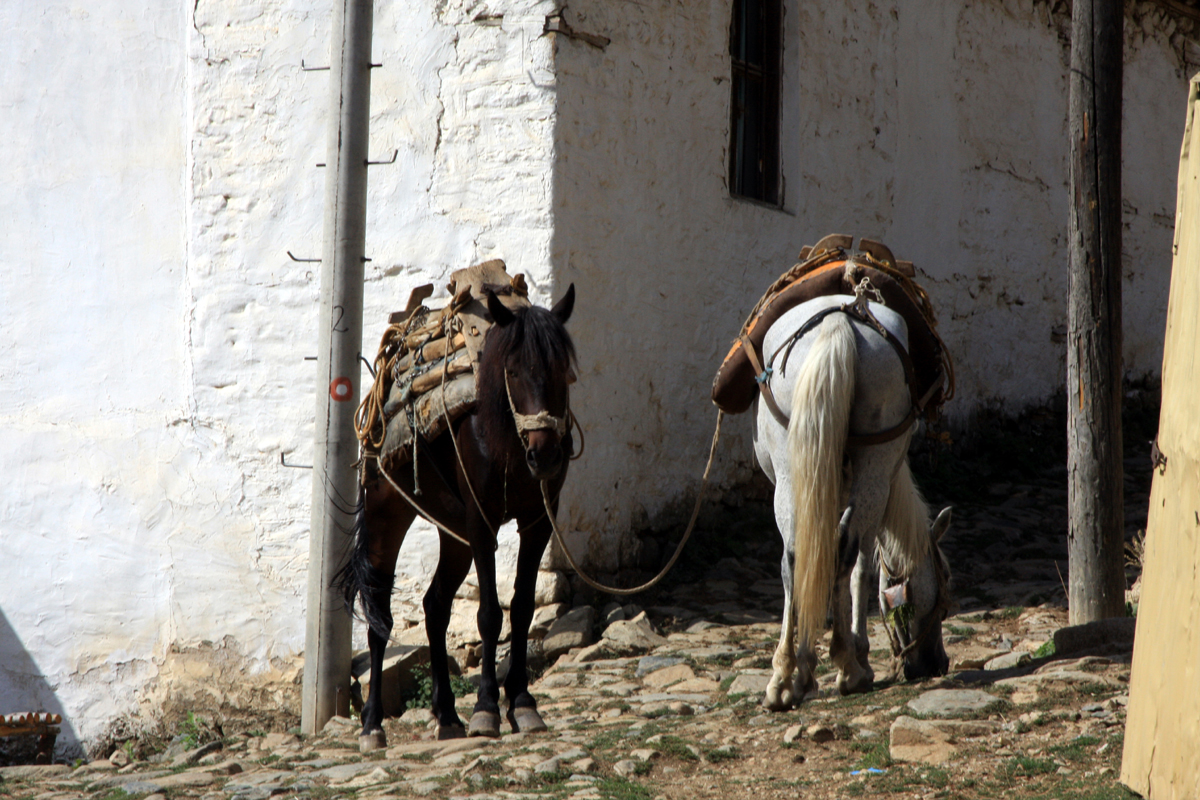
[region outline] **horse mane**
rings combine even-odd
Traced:
[[[929,509],[927,504],[913,480],[907,459],[903,458],[892,480],[883,520],[883,528],[891,535],[878,538],[878,545],[888,567],[899,575],[911,575],[927,555],[931,546]]]
[[[477,411],[483,422],[483,433],[488,450],[495,454],[508,452],[518,440],[504,382],[504,367],[510,360],[531,366],[535,375],[545,378],[561,374],[564,380],[576,361],[576,354],[572,339],[561,321],[550,311],[537,305],[514,310],[515,320],[506,326],[495,325],[489,330],[478,368],[478,390]]]

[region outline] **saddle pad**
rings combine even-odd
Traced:
[[[841,252],[838,257],[815,268],[762,301],[757,315],[742,329],[760,354],[766,332],[784,313],[797,305],[817,297],[832,295],[854,295],[855,283],[865,276],[883,296],[885,305],[902,316],[908,328],[909,351],[917,384],[916,396],[922,397],[936,384],[940,384],[926,405],[927,417],[935,418],[948,395],[945,383],[948,376],[942,365],[948,358],[938,337],[926,319],[921,307],[900,282],[882,270],[854,261]],[[712,401],[725,413],[737,414],[748,410],[758,393],[754,370],[739,336],[723,361],[714,379],[712,390]]]
[[[446,381],[443,399],[442,385],[421,395],[407,405],[398,401],[401,389],[398,384],[391,387],[389,400],[385,407],[385,434],[380,456],[384,468],[391,470],[411,461],[413,439],[412,422],[424,440],[431,441],[445,431],[453,421],[474,409],[477,397],[474,373],[468,372]]]

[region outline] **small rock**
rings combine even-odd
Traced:
[[[1014,651],[991,659],[985,663],[984,669],[991,671],[1009,669],[1025,665],[1030,663],[1032,659],[1031,654],[1027,652],[1018,652]]]
[[[595,771],[596,767],[596,762],[591,757],[586,757],[573,762],[570,765],[571,772],[579,774],[587,775]]]
[[[350,718],[338,715],[335,715],[328,720],[322,730],[323,734],[337,734],[344,733],[354,727],[355,723]]]
[[[614,656],[606,641],[603,640],[583,648],[576,653],[574,657],[574,663],[586,663],[609,659]]]
[[[695,674],[690,666],[685,663],[680,663],[654,671],[644,676],[643,681],[648,686],[659,688],[667,687],[678,682],[695,678]]]
[[[651,656],[646,656],[639,659],[637,668],[635,672],[635,676],[640,678],[649,673],[668,667],[684,663],[684,659],[677,657]]]
[[[980,711],[992,704],[998,702],[999,698],[979,690],[965,689],[936,689],[925,692],[908,703],[908,708],[919,714],[937,717],[943,717]]]
[[[784,743],[791,744],[800,738],[803,732],[803,727],[799,724],[795,724],[790,726],[785,730],[783,738]]]
[[[616,621],[604,629],[603,638],[617,653],[628,654],[643,652],[668,643],[667,639],[656,633],[644,612],[633,619]]]
[[[122,749],[116,749],[109,757],[109,762],[114,766],[118,768],[126,766],[130,763],[130,759],[127,753]]]
[[[830,728],[821,724],[813,724],[807,729],[806,733],[809,739],[818,744],[822,744],[833,740],[835,737],[834,731]]]
[[[667,704],[667,709],[671,714],[679,716],[692,716],[695,712],[694,707],[687,703],[682,701],[672,701]]]
[[[727,694],[731,696],[745,694],[758,696],[764,693],[770,681],[770,675],[743,673],[736,676],[727,689]]]
[[[517,781],[523,784],[529,782],[533,777],[533,773],[531,770],[524,768],[519,768],[514,771],[513,776]]]
[[[647,748],[634,749],[630,754],[631,757],[643,762],[648,762],[660,756],[660,752],[656,750]]]
[[[565,602],[570,594],[570,583],[564,572],[542,570],[538,572],[535,587],[535,605],[540,607]]]
[[[561,760],[557,757],[553,757],[537,764],[534,768],[535,774],[557,774],[561,768]]]
[[[615,763],[613,766],[614,772],[623,777],[629,777],[637,774],[638,767],[638,762],[629,759],[625,759]]]
[[[552,662],[561,655],[574,648],[585,647],[592,643],[595,612],[591,606],[580,606],[559,618],[552,624],[543,640],[543,649],[546,659]]]
[[[1060,658],[1092,651],[1132,650],[1137,619],[1130,617],[1114,617],[1074,626],[1059,629],[1054,634],[1055,654]]]
[[[260,749],[264,749],[273,750],[285,747],[290,747],[299,745],[300,741],[298,737],[292,734],[284,733],[269,733],[261,740]]]

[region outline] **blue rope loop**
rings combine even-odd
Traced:
[[[773,367],[768,367],[760,374],[755,376],[755,382],[761,385],[766,383],[771,377],[773,373]]]

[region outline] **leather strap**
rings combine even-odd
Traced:
[[[872,327],[893,347],[900,359],[910,393],[911,403],[909,413],[896,426],[871,434],[848,434],[846,444],[852,446],[865,446],[882,444],[894,440],[903,434],[919,416],[932,395],[942,384],[941,380],[935,381],[924,397],[918,397],[914,367],[910,356],[902,344],[868,309],[864,312],[852,302],[838,306],[826,308],[809,319],[790,339],[786,346],[778,349],[770,360],[772,370],[775,357],[785,351],[784,362],[795,343],[831,313],[844,313]],[[763,377],[765,372],[749,338],[743,333],[739,338],[757,376],[756,381],[774,417],[786,428],[789,419],[783,414],[774,398],[767,381]]]
[[[783,413],[775,399],[769,384],[770,372],[764,368],[755,350],[754,344],[746,334],[742,333],[740,337],[744,350],[755,374],[755,379],[762,396],[773,416],[784,428],[788,428],[789,418]]]

